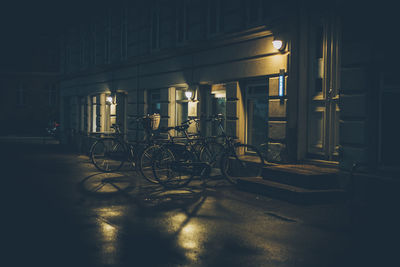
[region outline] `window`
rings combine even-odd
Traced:
[[[91,25],[90,23],[90,31],[89,35],[90,45],[90,56],[89,60],[90,64],[95,65],[96,63],[96,44],[97,40],[96,31],[96,26],[97,26],[95,21],[92,21]]]
[[[315,92],[322,92],[324,73],[324,35],[323,25],[322,22],[316,27],[315,38],[315,61],[316,66],[315,81]]]
[[[88,46],[87,40],[86,29],[83,27],[81,27],[80,30],[80,66],[84,67],[86,64],[87,44]]]
[[[256,26],[262,24],[262,22],[266,20],[270,14],[269,13],[269,8],[271,8],[271,3],[267,1],[261,0],[247,0],[249,1],[245,1],[246,8],[245,9],[246,24],[249,26]],[[280,10],[279,9],[275,4],[274,7],[278,12]]]
[[[267,84],[251,84],[247,86],[246,94],[247,118],[247,143],[258,147],[260,145],[267,141],[268,133],[268,89]]]
[[[211,97],[211,115],[222,114],[224,117],[223,123],[223,127],[225,128],[226,118],[226,90],[225,86],[218,85],[214,85],[212,86]],[[212,136],[217,136],[221,134],[220,130],[218,126],[218,123],[214,122],[213,121],[211,131]]]
[[[221,30],[221,4],[220,0],[209,0],[208,3],[208,35],[211,36],[218,34]]]
[[[127,9],[123,9],[125,10],[122,10],[121,27],[121,58],[122,60],[126,60],[128,55],[127,54],[127,43],[128,35],[127,37],[128,30],[127,13]]]
[[[159,31],[160,27],[159,22],[160,22],[159,13],[160,13],[159,9],[158,2],[156,2],[156,6],[151,10],[151,48],[153,50],[158,50],[159,48]]]
[[[111,57],[111,33],[112,35],[111,26],[111,17],[109,13],[107,13],[105,28],[104,43],[104,63],[110,63]]]
[[[187,30],[187,5],[185,0],[177,0],[176,5],[176,40],[178,44],[184,43],[187,39],[188,35]]]
[[[156,89],[154,90],[150,90],[148,91],[147,100],[147,112],[148,114],[152,114],[156,113],[160,114],[161,108],[161,101],[160,103],[161,98],[160,89]]]
[[[97,132],[98,130],[98,119],[99,115],[98,113],[100,110],[97,105],[98,105],[97,96],[93,96],[92,99],[92,110],[91,127],[91,131],[93,132]]]
[[[116,109],[117,105],[116,100],[116,96],[106,95],[105,112],[105,131],[111,131],[111,127],[112,125],[117,123],[117,114]],[[111,97],[111,101],[107,100]]]
[[[80,97],[79,100],[79,130],[80,132],[84,132],[87,130],[86,127],[86,116],[87,118],[86,99],[88,98],[84,97]]]

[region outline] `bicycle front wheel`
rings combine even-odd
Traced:
[[[262,173],[264,162],[260,153],[256,148],[250,145],[244,144],[235,144],[233,148],[226,152],[221,158],[221,171],[223,175],[229,182],[233,184],[237,184],[238,179],[248,177],[260,177]]]
[[[104,172],[111,172],[119,170],[122,166],[126,159],[127,153],[125,148],[122,142],[117,139],[113,138],[104,138],[96,141],[93,145],[91,151],[91,160],[97,169]]]
[[[143,150],[143,151],[140,156],[139,163],[139,170],[143,178],[152,183],[159,183],[158,179],[156,178],[155,173],[153,170],[153,165],[157,157],[157,156],[160,152],[161,147],[158,145],[152,145]]]

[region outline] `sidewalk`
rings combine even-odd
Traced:
[[[358,211],[344,204],[298,205],[238,190],[223,181],[215,181],[203,191],[198,189],[195,184],[179,192],[166,190],[147,183],[133,172],[104,174],[97,171],[86,156],[68,152],[68,148],[56,145],[24,144],[9,143],[3,143],[1,157],[4,216],[2,220],[6,248],[2,262],[4,266],[67,266],[85,267],[172,266],[261,266],[300,267],[323,266],[335,267],[342,266],[399,266],[391,263],[397,254],[395,223],[390,216],[398,210],[385,213],[380,210],[370,209],[360,215]]]

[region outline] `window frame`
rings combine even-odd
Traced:
[[[222,17],[221,0],[208,0],[207,3],[207,34],[208,38],[216,36],[222,33],[222,25],[221,27]],[[215,32],[212,32],[211,29],[212,25],[211,24],[211,5],[214,4],[216,9],[215,12],[215,28]]]
[[[160,10],[159,3],[158,1],[154,1],[154,6],[150,11],[150,50],[153,51],[159,51],[160,49]]]

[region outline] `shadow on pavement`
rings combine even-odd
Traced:
[[[128,174],[119,172],[113,173],[104,173],[100,172],[88,176],[83,179],[79,184],[79,189],[85,194],[98,197],[109,197],[122,194],[126,194],[131,191],[135,189],[136,185],[135,179]]]

